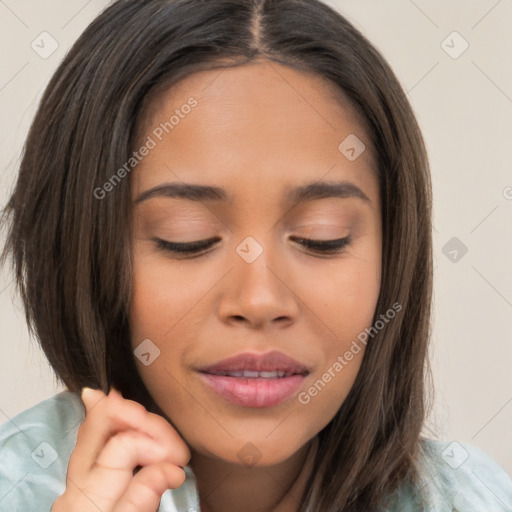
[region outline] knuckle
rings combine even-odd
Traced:
[[[149,414],[147,410],[139,403],[134,401],[123,399],[123,401],[111,404],[109,408],[107,413],[110,419],[113,420],[122,419],[126,420],[128,417],[131,421],[138,422],[145,422],[148,414]]]
[[[163,456],[162,459],[167,462],[174,463],[179,463],[180,461],[179,453],[181,453],[173,446],[166,446],[164,450]]]
[[[111,437],[109,441],[110,443],[119,445],[121,447],[127,449],[131,448],[136,437],[137,437],[135,433],[131,431],[122,431]]]
[[[151,412],[148,411],[148,415],[155,423],[159,423],[162,426],[166,428],[170,427],[172,428],[168,421],[163,417],[159,414]]]

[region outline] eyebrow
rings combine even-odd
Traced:
[[[195,201],[231,201],[233,197],[223,189],[215,186],[183,183],[164,183],[143,192],[135,199],[135,204],[137,204],[155,197],[163,197],[180,198]],[[365,193],[356,185],[349,181],[334,182],[320,181],[300,186],[296,186],[288,191],[285,196],[286,201],[292,203],[306,201],[310,201],[327,198],[358,198],[371,205],[371,201]]]

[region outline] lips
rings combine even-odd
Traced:
[[[259,371],[245,370],[243,371],[227,371],[205,372],[213,375],[234,377],[241,378],[263,378],[267,379],[289,377],[293,375],[297,375],[297,373],[291,372],[287,372],[283,370],[275,371]]]
[[[279,351],[272,351],[265,354],[246,352],[204,367],[198,370],[201,381],[219,396],[239,406],[254,408],[273,407],[289,399],[302,385],[310,371],[306,366]]]
[[[309,373],[309,368],[281,352],[277,351],[272,351],[264,354],[260,354],[249,352],[242,353],[207,366],[200,368],[199,372],[215,375],[220,375],[244,378],[282,378],[294,375],[305,375]]]

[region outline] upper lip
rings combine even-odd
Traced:
[[[288,373],[301,374],[306,374],[310,372],[307,367],[292,358],[281,352],[275,350],[262,354],[248,352],[244,352],[199,369],[200,372],[207,373],[234,371],[242,371],[246,370],[253,371],[284,371]]]

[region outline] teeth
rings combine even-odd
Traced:
[[[259,371],[260,377],[267,378],[277,378],[278,376],[278,375],[277,371],[269,372],[262,372],[264,371],[260,372]]]
[[[259,372],[255,371],[249,371],[247,370],[242,372],[244,377],[249,378],[256,378],[259,376]]]
[[[255,371],[245,370],[243,371],[239,371],[219,372],[216,374],[224,376],[250,378],[259,378],[270,379],[288,377],[293,375],[293,372],[277,371]]]

